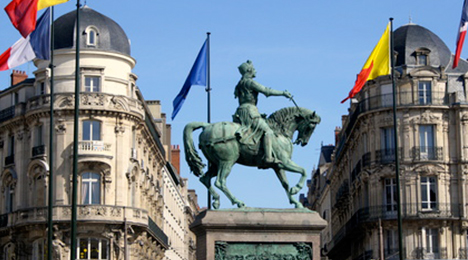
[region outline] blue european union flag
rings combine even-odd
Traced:
[[[185,101],[186,96],[187,96],[192,85],[196,85],[205,86],[207,85],[207,44],[208,38],[203,45],[190,72],[181,90],[174,100],[173,103],[173,112],[171,117],[173,121]]]

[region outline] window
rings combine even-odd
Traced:
[[[7,184],[4,192],[5,202],[5,213],[10,213],[13,211],[14,195],[14,184],[10,182],[11,183]]]
[[[91,172],[86,172],[82,174],[82,178],[81,182],[82,186],[81,188],[82,204],[100,204],[100,200],[101,186],[100,181],[101,177],[99,174]]]
[[[46,185],[44,176],[41,174],[40,174],[34,178],[34,195],[33,197],[35,201],[35,206],[40,207],[46,206]]]
[[[14,106],[18,104],[19,102],[19,94],[16,92],[12,94],[12,106]]]
[[[95,46],[96,44],[96,31],[92,29],[88,32],[88,45],[92,45]]]
[[[394,131],[393,127],[390,127],[386,128],[382,128],[381,131],[381,149],[380,154],[381,158],[381,162],[386,162],[393,161],[395,156],[394,157],[395,153],[394,145],[395,147],[394,140]]]
[[[389,107],[393,106],[393,86],[391,85],[382,85],[381,88],[381,97],[382,107]]]
[[[45,93],[45,83],[43,82],[41,82],[37,84],[37,88],[36,91],[38,95],[44,95]]]
[[[79,238],[78,241],[77,252],[78,250],[78,258],[81,259],[91,259],[95,260],[108,259],[108,250],[109,248],[108,241],[104,239],[92,238]]]
[[[35,260],[43,260],[47,259],[46,248],[46,239],[42,238],[33,242],[33,255],[32,259]]]
[[[420,158],[423,159],[434,159],[435,157],[434,140],[434,126],[432,125],[421,125],[419,126],[419,130],[420,154]]]
[[[40,126],[37,126],[35,131],[34,146],[40,146],[44,144],[43,141],[43,125],[38,125]]]
[[[393,255],[398,251],[398,233],[396,229],[387,229],[389,230],[385,230],[386,236],[385,235],[386,240],[385,247],[385,254],[386,256]]]
[[[82,130],[83,140],[92,141],[97,141],[101,140],[101,123],[98,121],[90,120],[86,120],[84,121],[83,122],[83,128]]]
[[[100,77],[94,76],[86,76],[84,81],[85,83],[85,92],[99,92],[101,91],[100,86]]]
[[[420,81],[418,85],[418,94],[419,104],[422,105],[427,105],[432,103],[431,83],[431,81]]]
[[[436,209],[437,203],[436,177],[431,176],[433,177],[421,177],[421,205],[422,209],[429,210],[431,210]]]
[[[394,178],[388,178],[386,179],[385,180],[385,208],[387,212],[396,212],[397,210],[397,192],[396,179]]]
[[[425,54],[420,54],[421,55],[418,55],[417,59],[418,61],[418,65],[422,65],[425,66],[429,63],[426,62],[428,61],[427,59],[427,55]]]
[[[10,156],[14,155],[15,150],[14,148],[15,144],[15,140],[14,135],[12,135],[9,137],[8,148],[8,156]]]
[[[425,238],[426,246],[426,252],[429,254],[434,254],[439,252],[439,243],[438,239],[439,233],[437,228],[432,228],[428,229],[425,229],[425,233],[426,239]]]

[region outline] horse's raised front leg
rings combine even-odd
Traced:
[[[291,188],[289,192],[292,196],[296,194],[302,189],[306,179],[307,175],[306,170],[302,167],[301,167],[291,160],[290,159],[288,160],[284,160],[283,163],[278,165],[279,168],[290,172],[295,172],[301,174],[300,180],[298,182],[295,186]]]
[[[245,206],[244,202],[239,200],[233,196],[229,189],[228,189],[226,184],[226,180],[230,173],[234,162],[226,161],[228,162],[220,162],[218,168],[218,172],[217,177],[215,182],[215,186],[218,188],[226,195],[233,205],[235,204],[240,208],[245,207]]]
[[[212,196],[213,200],[212,205],[214,209],[218,209],[220,205],[220,197],[219,195],[212,186],[211,183],[211,179],[215,176],[217,171],[217,167],[215,165],[211,164],[210,165],[207,172],[199,178],[200,182],[201,182],[206,186],[209,191],[210,196]]]
[[[289,190],[289,186],[287,178],[284,170],[283,169],[275,168],[274,170],[284,189],[287,194],[290,203],[295,205],[295,208],[303,208],[303,205],[293,197]]]

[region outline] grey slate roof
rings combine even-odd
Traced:
[[[408,24],[397,29],[394,33],[394,47],[398,54],[395,66],[408,65],[417,65],[416,60],[415,51],[421,48],[426,48],[430,50],[429,57],[430,65],[435,67],[442,66],[447,68],[451,59],[451,52],[444,42],[435,34],[427,29],[421,26],[413,24]]]
[[[130,56],[130,45],[128,37],[121,27],[114,21],[106,16],[86,6],[83,6],[80,11],[80,31],[82,35],[80,43],[80,49],[90,49],[116,52],[128,55]],[[68,49],[75,48],[75,37],[76,11],[72,11],[56,19],[54,23],[55,29],[54,49]],[[98,45],[95,47],[86,45],[85,29],[91,25],[97,28],[99,32],[98,39]]]

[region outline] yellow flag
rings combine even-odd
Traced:
[[[384,33],[367,60],[363,67],[361,71],[358,75],[354,86],[347,97],[341,103],[345,102],[347,99],[352,98],[359,92],[367,81],[374,79],[380,76],[390,74],[390,23],[389,23]]]
[[[379,76],[386,75],[390,74],[390,23],[389,23],[384,33],[363,67],[363,69],[369,68],[373,61],[373,67],[371,72],[367,80],[371,80],[376,78]]]
[[[38,3],[38,10],[39,10],[52,6],[64,3],[70,1],[68,0],[39,0]]]

